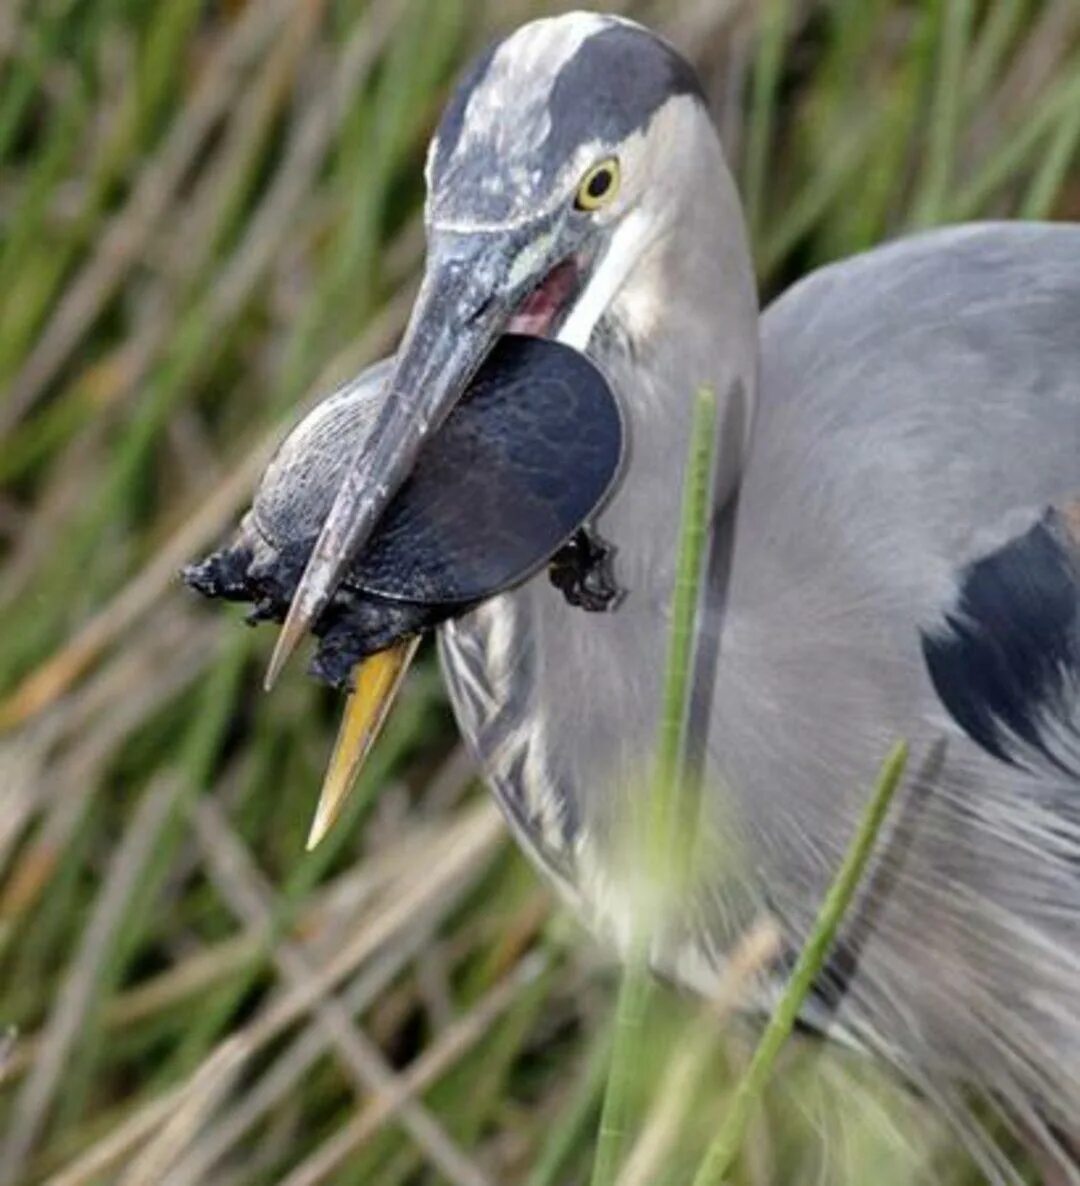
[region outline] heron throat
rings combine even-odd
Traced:
[[[673,190],[657,178],[648,196],[615,232],[608,252],[559,334],[560,339],[589,353],[609,373],[623,401],[630,428],[635,460],[626,481],[654,485],[658,476],[669,492],[660,502],[677,514],[682,460],[686,454],[694,394],[704,386],[713,389],[721,405],[718,497],[725,500],[736,488],[748,449],[757,389],[759,344],[758,325],[759,307],[752,260],[741,205],[717,135],[704,107],[681,97],[660,110],[654,119],[672,126],[659,129],[670,142],[687,146],[682,166],[691,180]],[[660,510],[654,501],[651,522]]]

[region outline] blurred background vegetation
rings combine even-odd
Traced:
[[[241,511],[272,445],[310,401],[393,347],[423,252],[421,163],[426,140],[458,68],[480,44],[556,4],[499,0],[0,0],[0,1028],[0,1184],[166,1183],[170,1186],[343,1183],[567,1186],[587,1180],[609,1031],[612,972],[513,848],[458,745],[432,659],[417,669],[344,822],[314,855],[302,848],[339,704],[294,668],[271,698],[258,690],[273,632],[243,630],[235,613],[208,611],[177,587],[176,569],[224,536]],[[986,216],[1080,218],[1080,3],[1067,0],[631,0],[607,6],[661,27],[700,67],[747,203],[764,294],[771,295],[811,268],[920,225]],[[981,1176],[916,1100],[858,1061],[807,1040],[790,1049],[737,1172],[739,1184],[979,1182]],[[645,1059],[655,1091],[627,1184],[682,1183],[715,1122],[748,1040],[737,1021],[700,1028],[691,1003],[667,993],[656,1008]]]

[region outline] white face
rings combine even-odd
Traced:
[[[655,114],[647,126],[631,134],[614,151],[619,164],[620,184],[616,198],[592,215],[597,231],[606,232],[606,245],[585,288],[559,333],[559,339],[583,351],[601,317],[625,290],[628,282],[647,254],[671,233],[686,195],[685,188],[675,183],[675,178],[697,179],[705,162],[686,158],[685,145],[698,146],[711,160],[719,151],[706,114],[699,103],[683,95],[670,98]]]

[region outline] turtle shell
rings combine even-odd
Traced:
[[[385,599],[423,605],[468,606],[516,586],[545,565],[603,503],[618,475],[623,454],[623,424],[618,404],[603,375],[583,354],[554,341],[508,334],[500,339],[461,400],[423,448],[413,472],[394,497],[367,547],[349,568],[343,586]],[[266,471],[252,509],[251,524],[290,574],[282,583],[295,585],[352,459],[363,452],[383,396],[387,368],[327,399],[288,437]]]

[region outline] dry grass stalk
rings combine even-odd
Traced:
[[[272,892],[262,879],[250,857],[214,801],[202,799],[193,809],[193,825],[206,857],[207,868],[225,902],[247,929],[270,927],[273,917]],[[377,1046],[352,1019],[349,1012],[333,995],[313,999],[312,1012],[314,1023],[330,1039],[338,1061],[361,1097],[369,1091],[389,1095],[398,1090],[397,1077]],[[429,1160],[456,1186],[489,1186],[489,1178],[461,1150],[429,1112],[414,1100],[404,1100],[399,1112],[400,1120]],[[284,938],[274,944],[273,959],[285,982],[307,991],[316,970],[300,945]]]

